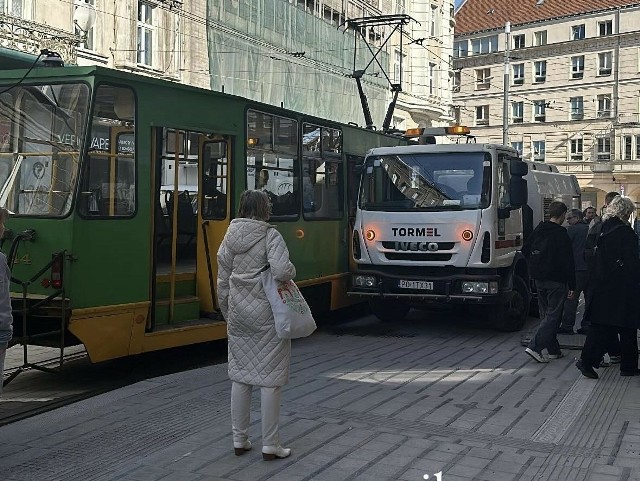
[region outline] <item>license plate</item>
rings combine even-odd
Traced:
[[[399,282],[399,288],[407,289],[426,290],[433,290],[433,282],[423,281],[401,280]]]

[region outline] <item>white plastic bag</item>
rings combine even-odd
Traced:
[[[265,269],[261,274],[264,289],[273,311],[275,322],[276,331],[279,338],[284,339],[292,339],[306,337],[313,333],[316,329],[316,324],[314,320],[309,307],[294,281],[290,280],[285,282],[276,281],[273,277],[270,269]]]

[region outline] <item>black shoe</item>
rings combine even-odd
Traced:
[[[636,370],[628,371],[621,371],[620,374],[622,376],[636,376],[640,375],[640,369],[634,369]]]
[[[581,372],[584,376],[593,379],[598,379],[598,375],[594,370],[592,367],[587,367],[583,365],[582,360],[578,360],[576,363],[576,366]]]
[[[574,333],[573,328],[565,327],[559,327],[557,331],[558,334],[572,334]]]
[[[589,331],[589,328],[586,328],[582,327],[578,329],[577,332],[579,334],[587,335]]]

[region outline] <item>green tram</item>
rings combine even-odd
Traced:
[[[62,347],[83,344],[93,362],[227,337],[226,326],[215,304],[216,252],[244,189],[264,189],[272,199],[272,221],[285,237],[298,272],[297,280],[314,309],[335,309],[345,306],[351,247],[349,223],[353,221],[358,166],[369,148],[404,144],[405,139],[309,116],[238,97],[99,67],[64,67],[0,72],[0,203],[12,213],[2,245],[12,268],[12,296],[16,342]]]

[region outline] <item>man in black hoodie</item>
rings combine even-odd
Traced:
[[[563,225],[568,207],[562,202],[554,201],[549,204],[549,221],[543,221],[535,229],[524,245],[522,251],[529,262],[530,275],[534,279],[538,296],[539,311],[541,322],[535,334],[525,351],[530,356],[538,362],[549,362],[549,359],[556,359],[563,356],[557,338],[557,330],[560,324],[565,298],[572,297],[575,286],[575,269],[571,241]],[[545,348],[548,352],[548,357],[541,353]]]

